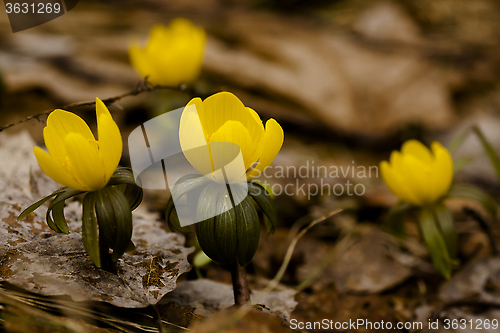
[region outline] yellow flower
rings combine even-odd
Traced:
[[[84,191],[97,191],[106,185],[116,169],[122,154],[122,138],[118,127],[105,105],[100,99],[96,98],[96,107],[98,134],[98,142],[83,119],[73,113],[58,109],[52,112],[47,119],[47,125],[43,131],[45,144],[49,153],[38,147],[34,147],[34,152],[40,167],[48,176],[61,185]]]
[[[151,29],[149,40],[147,46],[143,49],[136,45],[132,46],[129,51],[130,59],[133,67],[144,77],[148,76],[148,81],[154,84],[173,86],[193,81],[200,74],[202,63],[204,46],[206,39],[206,35],[204,30],[196,26],[187,19],[178,18],[171,21],[170,26],[160,25],[156,25]]]
[[[208,97],[203,101],[199,98],[195,98],[190,101],[183,112],[181,118],[179,134],[181,147],[187,159],[195,169],[202,174],[218,182],[225,182],[223,175],[212,172],[225,168],[227,182],[234,183],[249,180],[259,175],[265,168],[271,164],[281,148],[284,138],[283,130],[279,124],[272,118],[266,122],[265,129],[258,114],[253,109],[246,107],[234,94],[227,92],[221,92]],[[242,161],[239,165],[234,163],[236,155],[241,151]],[[188,107],[192,105],[196,106],[196,109]]]
[[[401,152],[395,151],[391,153],[390,162],[384,161],[380,164],[382,178],[392,192],[399,197],[399,199],[409,204],[416,205],[423,205],[433,203],[447,193],[451,185],[453,177],[453,162],[450,154],[439,142],[433,142],[430,150],[417,140],[409,140],[403,144]]]

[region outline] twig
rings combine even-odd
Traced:
[[[476,221],[477,221],[482,230],[485,232],[488,237],[489,241],[492,251],[493,255],[498,256],[500,253],[498,245],[492,230],[490,226],[482,217],[479,213],[472,209],[466,206],[463,210],[464,212]]]
[[[234,294],[235,304],[239,306],[246,304],[250,301],[250,294],[247,280],[246,275],[245,268],[240,266],[236,260],[232,265],[231,270],[232,281]]]
[[[146,77],[144,80],[138,83],[136,87],[132,90],[114,97],[107,98],[102,100],[105,104],[111,104],[126,97],[131,96],[135,96],[140,94],[144,92],[151,92],[157,90],[167,89],[181,91],[191,91],[187,87],[183,85],[179,86],[168,86],[158,85],[152,86],[148,81]],[[13,123],[0,127],[0,132],[11,127],[15,126],[33,119],[39,119],[41,117],[49,115],[53,111],[58,108],[52,108],[31,116],[25,118]],[[69,109],[77,107],[90,106],[95,104],[95,99],[90,101],[80,102],[68,104],[63,106],[59,107],[59,109]]]

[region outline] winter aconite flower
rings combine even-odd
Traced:
[[[406,216],[411,216],[418,224],[421,238],[426,246],[435,267],[442,276],[450,278],[455,264],[458,248],[458,235],[452,213],[445,204],[446,199],[456,197],[471,199],[481,204],[492,216],[496,216],[497,208],[494,199],[480,189],[466,184],[456,184],[452,186],[453,174],[453,162],[449,151],[437,142],[432,142],[430,150],[417,140],[409,140],[403,144],[401,152],[392,152],[389,163],[384,160],[381,164],[381,173],[383,179],[391,191],[399,197],[400,202],[392,208],[387,215],[385,223],[386,228],[399,237],[403,237],[405,233]]]
[[[399,199],[408,204],[420,206],[433,203],[446,194],[450,188],[453,177],[453,162],[450,153],[439,142],[433,142],[430,150],[417,140],[410,140],[405,142],[400,152],[396,151],[392,152],[390,158],[390,162],[384,161],[380,164],[382,178],[389,188]]]
[[[259,116],[253,109],[246,107],[234,94],[227,92],[221,92],[208,97],[203,101],[199,98],[192,99],[187,105],[196,105],[196,110],[186,110],[182,113],[179,134],[181,147],[188,161],[203,175],[208,175],[218,169],[217,162],[227,160],[228,145],[217,145],[217,143],[229,143],[240,149],[244,165],[226,168],[228,173],[226,179],[216,175],[212,174],[213,180],[220,182],[226,181],[233,183],[249,180],[259,175],[267,167],[271,164],[281,148],[284,138],[283,129],[273,118],[267,120],[265,128]],[[207,154],[194,148],[208,146]]]
[[[101,189],[107,184],[117,167],[122,154],[122,139],[118,126],[114,121],[104,103],[97,97],[96,104],[98,135],[97,141],[90,129],[83,119],[73,113],[62,110],[55,110],[49,116],[43,132],[45,143],[49,153],[38,147],[34,147],[34,153],[41,168],[48,176],[61,185],[83,191],[93,191]]]
[[[48,153],[38,147],[34,147],[34,153],[41,168],[50,178],[64,186],[28,207],[19,215],[18,220],[23,219],[46,202],[51,200],[46,212],[46,220],[49,227],[57,233],[68,233],[69,229],[64,214],[65,200],[83,193],[82,218],[82,239],[85,250],[96,267],[114,271],[116,267],[114,263],[128,250],[132,250],[134,246],[131,240],[132,234],[132,212],[142,201],[143,191],[136,183],[131,170],[118,166],[122,153],[122,140],[120,131],[104,103],[97,97],[96,104],[98,139],[96,139],[85,121],[73,113],[57,109],[50,114],[43,132]]]
[[[252,180],[270,165],[282,147],[284,136],[281,126],[273,119],[269,119],[264,126],[258,114],[250,108],[245,106],[236,96],[228,92],[221,92],[208,97],[203,101],[199,98],[192,99],[181,115],[179,131],[180,146],[187,160],[201,174],[190,174],[181,178],[172,189],[172,195],[166,207],[166,215],[170,228],[183,232],[190,232],[190,227],[180,225],[179,216],[174,208],[181,197],[186,196],[187,205],[192,213],[189,220],[194,221],[198,240],[201,248],[211,259],[218,262],[246,266],[252,259],[259,245],[260,221],[256,206],[262,210],[264,222],[269,232],[273,232],[276,221],[276,209],[267,190]]]
[[[144,77],[148,77],[148,81],[153,84],[158,85],[177,86],[177,85],[190,82],[197,78],[201,70],[203,56],[203,52],[206,39],[205,31],[201,28],[196,26],[187,19],[178,18],[171,21],[170,26],[160,25],[155,25],[151,30],[148,43],[145,48],[141,48],[137,45],[132,46],[129,51],[129,54],[132,66]]]

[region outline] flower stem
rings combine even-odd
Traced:
[[[246,272],[244,267],[241,267],[236,261],[232,264],[231,271],[232,279],[235,304],[239,306],[246,304],[250,301],[250,294],[246,277]]]

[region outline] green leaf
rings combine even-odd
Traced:
[[[113,248],[115,247],[116,240],[116,236],[117,224],[115,215],[114,208],[111,203],[111,187],[105,187],[100,190],[95,192],[96,196],[95,207],[98,224],[99,228],[99,232],[104,239],[108,247]]]
[[[65,188],[65,190],[56,196],[53,201],[49,204],[48,210],[52,210],[54,206],[61,202],[63,202],[68,199],[79,194],[84,193],[86,192],[84,191],[78,190],[70,188]]]
[[[129,203],[126,197],[120,190],[115,187],[106,187],[98,191],[99,195],[96,202],[96,210],[98,206],[105,219],[101,221],[100,219],[101,215],[98,214],[98,221],[100,230],[104,230],[108,233],[113,231],[113,227],[115,226],[114,235],[105,235],[107,243],[108,238],[114,238],[114,241],[109,243],[110,246],[113,251],[111,259],[116,262],[125,252],[130,243],[133,231],[132,216]],[[110,219],[114,220],[115,225],[113,226]]]
[[[475,126],[470,129],[468,129],[463,133],[450,145],[449,150],[451,154],[460,146],[470,133],[472,128],[473,133],[478,137],[496,172],[498,178],[500,181],[500,159],[491,145],[479,127]],[[455,172],[463,168],[464,164],[466,164],[470,161],[457,161],[461,164],[455,167]]]
[[[49,195],[39,200],[25,209],[22,213],[18,216],[17,221],[19,221],[23,219],[29,215],[32,212],[42,205],[47,201],[56,195],[60,193],[61,193],[67,189],[67,187],[62,187],[55,191]]]
[[[473,159],[469,157],[466,157],[455,160],[453,163],[453,168],[454,174],[455,174],[460,171],[471,162],[472,162]]]
[[[469,135],[470,133],[470,129],[468,129],[465,131],[456,138],[450,145],[448,149],[449,150],[450,154],[453,154],[457,149]]]
[[[117,189],[111,198],[113,203],[117,225],[116,243],[111,257],[113,261],[117,261],[126,251],[130,243],[132,237],[133,229],[132,215],[128,201],[126,197]]]
[[[236,221],[235,225],[237,230],[237,256],[239,265],[243,267],[250,263],[258,248],[260,235],[260,226],[258,214],[252,201],[245,191],[240,191],[237,187],[233,186],[231,188],[234,201],[240,203],[235,206],[236,217]]]
[[[496,217],[498,208],[495,200],[487,193],[481,189],[475,186],[467,184],[458,184],[452,186],[448,192],[447,197],[454,198],[463,198],[472,200],[477,202],[481,204],[490,215],[494,218]]]
[[[441,232],[437,226],[434,216],[431,210],[427,208],[423,208],[420,213],[419,220],[419,224],[422,237],[429,253],[432,259],[434,265],[438,272],[448,279],[451,277],[453,263],[449,255],[446,243]]]
[[[134,252],[136,249],[136,247],[132,240],[131,240],[125,251],[127,253]]]
[[[197,236],[201,249],[205,252],[208,257],[217,262],[224,262],[224,258],[220,254],[216,243],[215,230],[215,218],[212,218],[196,223],[195,226]]]
[[[140,187],[141,183],[137,184],[134,175],[132,169],[123,167],[117,167],[113,175],[110,179],[107,185],[107,186],[111,185],[126,184],[135,185]]]
[[[219,196],[215,204],[218,207],[217,212],[223,212],[215,217],[214,232],[216,239],[216,243],[220,254],[224,259],[223,263],[229,264],[233,263],[237,257],[238,242],[236,213],[230,195],[225,194]],[[199,197],[203,197],[203,194]]]
[[[477,135],[483,146],[497,174],[498,179],[500,180],[500,160],[495,151],[486,138],[482,132],[478,127],[474,127],[473,130],[476,135]]]
[[[265,219],[264,221],[269,235],[274,233],[277,220],[277,212],[275,206],[271,197],[267,190],[259,184],[252,182],[248,182],[248,192],[252,197],[266,216],[268,218],[267,223]]]
[[[219,239],[219,235],[216,230],[216,217],[218,210],[217,205],[219,198],[226,195],[223,187],[219,184],[212,183],[205,187],[201,193],[196,210],[196,219],[203,221],[195,223],[196,234],[201,248],[212,260],[222,263],[232,263],[236,258],[236,249],[234,247],[233,258],[227,262],[227,256],[223,255],[220,250],[218,245]],[[234,238],[236,242],[236,234]]]
[[[171,197],[167,203],[166,208],[166,219],[170,229],[177,232],[188,233],[193,232],[189,226],[181,226],[177,213],[175,209],[174,200],[176,201],[186,194],[188,195],[188,203],[192,209],[196,209],[197,203],[199,197],[197,194],[194,198],[192,193],[198,194],[201,189],[198,188],[212,183],[211,181],[202,175],[196,174],[192,174],[181,177],[175,184],[171,192]],[[192,191],[196,189],[198,191]]]
[[[267,234],[270,235],[274,234],[275,230],[275,226],[267,216],[267,215],[264,214],[263,217],[263,221],[267,231]]]
[[[193,175],[187,175],[179,179],[176,183],[172,189],[171,194],[175,202],[185,194],[201,186],[203,186],[213,183],[209,179],[201,175],[191,174]]]
[[[124,194],[128,201],[130,206],[130,210],[133,211],[139,206],[143,199],[143,189],[140,187],[136,185],[128,184],[120,184],[115,186]]]
[[[213,260],[205,254],[207,253],[202,252],[204,251],[200,251],[194,256],[193,261],[193,266],[198,267],[202,267],[208,264]]]
[[[50,228],[57,233],[62,233],[62,232],[53,220],[51,216],[51,210],[48,209],[46,212],[46,220],[47,224],[49,227]]]
[[[65,206],[64,201],[62,201],[53,206],[52,213],[53,219],[55,223],[58,228],[62,233],[67,234],[69,233],[69,229],[64,215],[64,208]]]
[[[191,228],[188,226],[180,226],[180,222],[176,211],[174,206],[174,202],[172,197],[170,197],[167,203],[166,207],[166,211],[165,211],[167,223],[171,231],[177,231],[183,233],[188,233],[192,232]]]
[[[62,190],[50,203],[46,213],[46,218],[48,226],[53,230],[58,233],[68,233],[69,231],[65,220],[63,211],[64,207],[64,201],[74,196],[85,192],[67,187],[61,189]],[[53,210],[56,209],[55,216]],[[54,219],[54,221],[51,216],[51,212]]]
[[[451,260],[452,259],[456,258],[458,250],[458,236],[455,224],[451,213],[447,206],[443,204],[438,205],[434,206],[433,211],[435,218],[446,243]]]
[[[394,236],[399,238],[403,238],[406,234],[405,226],[404,221],[405,217],[413,207],[405,203],[400,203],[390,209],[384,221],[383,225],[384,229]]]
[[[85,249],[87,253],[96,267],[99,268],[101,267],[101,263],[100,256],[98,235],[97,228],[97,219],[95,213],[95,208],[96,192],[89,192],[84,196],[83,201],[82,228],[82,238]]]

